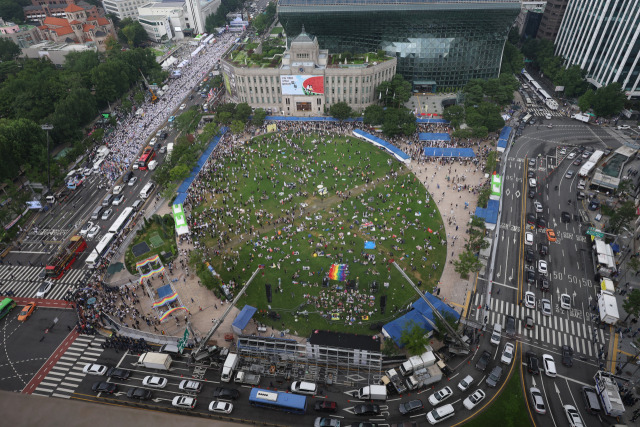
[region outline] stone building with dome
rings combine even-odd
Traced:
[[[42,21],[43,23],[39,28],[44,38],[59,43],[82,44],[95,46],[100,51],[106,50],[106,39],[111,35],[116,36],[113,24],[110,20],[104,17],[91,16],[85,9],[75,4],[70,4],[64,9],[65,13],[65,17],[47,17]]]

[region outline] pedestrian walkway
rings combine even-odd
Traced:
[[[538,341],[559,347],[567,345],[573,348],[575,353],[591,357],[596,357],[596,352],[593,347],[595,343],[601,345],[609,335],[601,329],[590,329],[584,321],[571,319],[559,315],[549,316],[542,315],[540,311],[529,308],[494,298],[491,299],[487,325],[492,328],[495,322],[505,326],[506,316],[511,316],[515,318],[517,335],[523,338]],[[484,302],[484,295],[475,294],[474,307],[482,306]],[[471,317],[481,324],[484,319],[481,319],[482,311],[475,309]],[[534,326],[531,330],[525,327],[525,320],[528,315],[534,322]],[[596,335],[594,343],[594,331]]]
[[[70,398],[86,374],[83,373],[83,369],[86,364],[96,362],[104,350],[101,345],[107,340],[103,337],[82,335],[77,337],[71,346],[66,350],[64,354],[52,368],[32,394],[49,397]]]
[[[10,266],[2,265],[0,268],[0,292],[5,293],[10,290],[15,296],[29,298],[34,298],[43,281],[41,275],[45,268],[34,266]],[[70,269],[58,280],[54,280],[52,289],[46,294],[45,298],[50,299],[62,299],[68,291],[74,290],[80,283],[85,278],[91,274],[91,270],[85,269]]]
[[[548,109],[550,108],[544,107],[532,107],[527,109],[527,112],[535,116],[540,117],[544,117],[548,114],[549,114],[553,117],[565,117],[565,115],[560,111],[556,111]]]

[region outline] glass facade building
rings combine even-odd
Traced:
[[[476,79],[496,78],[499,74],[503,49],[509,31],[520,11],[520,0],[296,0],[280,0],[278,6],[278,17],[289,38],[299,34],[304,26],[306,31],[316,36],[321,46],[333,53],[348,52],[359,53],[385,50],[386,54],[397,58],[397,71],[414,84],[414,89],[422,91],[434,91],[436,87],[445,88],[463,87],[469,80]]]

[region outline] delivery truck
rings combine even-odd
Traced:
[[[594,377],[597,392],[602,404],[605,413],[610,416],[614,417],[618,417],[624,414],[625,408],[620,395],[618,387],[614,379],[610,377],[610,374],[604,371],[597,371]]]
[[[409,375],[413,372],[427,366],[433,365],[436,361],[436,357],[432,351],[428,351],[419,356],[412,356],[400,366],[400,372],[405,376]]]
[[[355,394],[358,399],[367,400],[377,400],[386,401],[387,397],[387,390],[385,386],[381,385],[369,385],[359,389]]]
[[[233,376],[233,373],[237,366],[239,360],[238,355],[234,353],[230,353],[227,357],[223,366],[221,376],[221,380],[224,382],[230,382]]]
[[[440,381],[443,377],[442,371],[440,369],[437,365],[432,365],[415,371],[413,375],[407,378],[407,386],[410,390],[414,390],[425,387]]]
[[[605,323],[613,325],[617,323],[619,319],[619,315],[617,303],[615,296],[611,293],[607,291],[602,291],[598,297],[598,304],[600,316],[600,320]]]
[[[171,355],[161,353],[153,352],[149,352],[141,354],[136,365],[151,369],[169,371],[172,361]]]
[[[235,376],[234,382],[241,384],[259,385],[261,378],[261,376],[257,374],[254,374],[243,371],[238,371]]]
[[[573,118],[582,122],[587,123],[590,121],[591,118],[592,117],[586,114],[577,113],[577,114],[570,116]]]
[[[394,393],[401,394],[407,391],[407,389],[402,378],[399,374],[395,369],[391,369],[385,372],[385,376],[381,377],[380,384],[385,385],[389,391]]]

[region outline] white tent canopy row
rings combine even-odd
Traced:
[[[165,60],[161,65],[162,69],[165,70],[169,68],[179,60],[173,56],[171,56]]]

